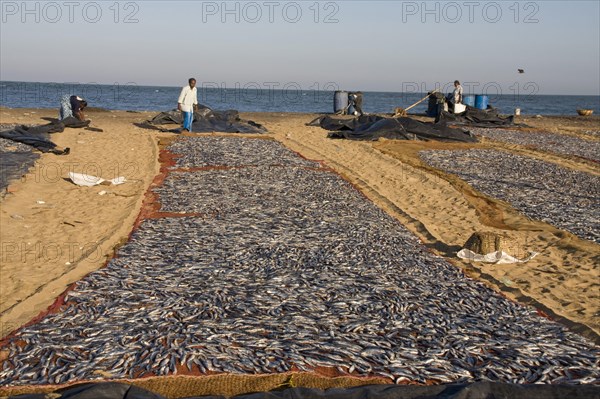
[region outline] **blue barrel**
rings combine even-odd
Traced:
[[[463,104],[471,107],[475,107],[475,96],[473,95],[466,95],[468,96],[463,96]]]
[[[481,109],[483,110],[487,109],[489,100],[488,96],[484,95],[477,95],[475,98],[475,108]]]
[[[341,111],[344,111],[348,108],[349,102],[348,92],[344,91],[335,91],[334,96],[334,113],[337,113]]]

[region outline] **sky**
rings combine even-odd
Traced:
[[[600,1],[274,1],[29,1],[1,1],[0,48],[0,80],[39,82],[129,84],[163,86],[184,86],[189,77],[195,77],[201,86],[264,88],[338,89],[371,91],[422,92],[446,86],[458,78],[471,92],[541,94],[600,95]]]

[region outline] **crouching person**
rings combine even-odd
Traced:
[[[87,102],[83,99],[75,95],[64,95],[61,99],[59,113],[59,120],[64,126],[71,127],[81,127],[88,126],[91,121],[85,119],[84,109],[87,107]]]

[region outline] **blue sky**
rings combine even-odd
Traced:
[[[336,87],[351,90],[378,91],[425,91],[458,79],[474,89],[499,90],[503,93],[578,94],[600,95],[600,1],[445,1],[433,2],[411,1],[241,1],[237,2],[207,1],[116,1],[29,2],[1,0],[2,22],[0,26],[0,79],[4,80],[181,86],[193,75],[203,84],[230,87],[283,87],[296,84],[306,90]],[[525,74],[519,75],[516,68],[525,68]]]

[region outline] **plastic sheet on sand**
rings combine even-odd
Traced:
[[[63,120],[50,123],[45,125],[35,126],[27,126],[25,125],[17,126],[11,130],[0,132],[0,137],[9,140],[25,144],[31,146],[44,153],[49,152],[59,155],[65,155],[69,153],[69,149],[58,149],[56,144],[49,139],[49,134],[61,132],[67,127],[74,128],[80,128],[89,126],[89,121],[82,122],[72,117],[70,117]]]
[[[257,392],[233,397],[239,399],[385,399],[487,399],[491,398],[502,399],[556,399],[560,398],[581,399],[591,399],[600,397],[600,387],[596,386],[550,385],[524,385],[488,382],[478,382],[470,384],[455,384],[428,386],[370,385],[347,388],[331,388],[326,390],[299,387],[267,392]],[[46,399],[50,397],[58,399],[88,399],[92,398],[115,399],[165,399],[167,397],[134,385],[119,383],[90,383],[78,385],[48,393],[27,394],[20,396],[12,396],[8,399]],[[205,399],[223,399],[230,396],[215,395],[201,396],[182,396],[170,394],[170,398]]]
[[[408,140],[432,140],[448,142],[477,142],[476,138],[467,131],[455,128],[451,128],[442,123],[430,123],[422,122],[406,117],[390,118],[374,115],[364,115],[350,119],[343,117],[326,115],[318,118],[307,124],[311,126],[319,126],[324,129],[333,132],[328,135],[329,138],[338,138],[356,140],[375,140],[382,138]]]
[[[519,259],[503,251],[498,251],[483,255],[479,254],[467,249],[463,249],[456,254],[461,259],[480,262],[488,263],[501,264],[505,264],[524,263],[534,258],[539,253],[535,252],[531,252],[530,256],[524,259]]]
[[[92,187],[101,184],[106,184],[119,185],[125,183],[126,181],[125,177],[120,176],[110,180],[106,180],[100,177],[84,174],[69,172],[69,177],[71,181],[75,184],[79,186]]]
[[[454,125],[465,125],[475,127],[485,127],[492,128],[502,126],[514,126],[514,116],[503,116],[499,114],[498,110],[491,108],[486,110],[482,110],[468,106],[464,112],[456,114],[444,111],[443,110],[437,119],[437,121],[444,123],[450,123]]]
[[[201,133],[219,132],[234,133],[264,133],[268,130],[256,122],[248,120],[243,120],[239,117],[239,113],[235,110],[219,111],[215,111],[206,106],[200,105],[198,109],[194,113],[194,119],[192,125],[192,132]],[[156,125],[173,124],[182,124],[183,118],[182,113],[178,111],[162,112],[146,122],[146,124],[142,124],[141,127],[152,128]]]

